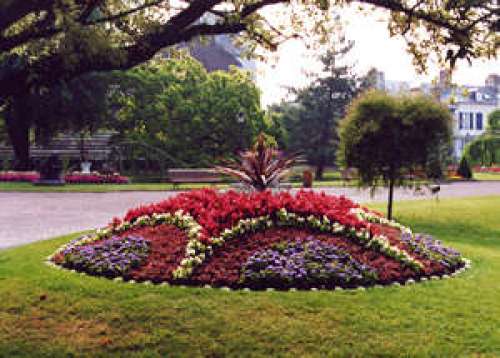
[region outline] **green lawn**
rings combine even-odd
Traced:
[[[175,187],[169,183],[142,183],[120,184],[75,184],[60,186],[36,186],[30,183],[22,183],[0,182],[0,192],[106,192],[129,191],[154,191],[177,190],[186,190],[207,187],[211,187],[219,189],[229,188],[229,184],[211,184],[207,183],[191,184],[182,184]],[[355,181],[346,182],[339,180],[327,180],[323,181],[314,181],[314,187],[352,186],[356,185]],[[293,182],[292,187],[300,188],[302,184],[298,182]]]
[[[142,183],[120,184],[69,184],[62,186],[36,186],[30,183],[22,183],[0,182],[0,191],[9,192],[105,192],[128,191],[154,191],[179,190],[183,190],[199,188],[210,186],[210,184],[182,184],[175,187],[169,183]],[[218,184],[212,186],[215,188],[222,188],[227,187],[227,184]]]
[[[500,181],[500,173],[474,173],[473,175],[474,179],[484,181],[496,181],[496,180]]]
[[[228,292],[214,289],[174,288],[124,284],[52,269],[41,262],[59,245],[74,237],[70,236],[0,252],[0,357],[70,356],[74,355],[101,356],[223,357],[264,356],[356,357],[387,356],[424,357],[500,357],[500,196],[493,197],[405,202],[395,204],[396,214],[400,221],[411,226],[417,231],[430,233],[462,251],[473,263],[472,269],[456,278],[419,284],[410,287],[373,289],[362,292]]]

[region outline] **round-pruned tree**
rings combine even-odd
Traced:
[[[359,173],[359,186],[375,188],[382,183],[389,188],[388,203],[388,217],[392,219],[392,208],[394,187],[413,184],[412,174],[418,173],[427,174],[430,166],[435,167],[437,161],[442,163],[444,158],[435,153],[442,153],[442,147],[449,144],[451,137],[451,116],[447,108],[425,96],[413,96],[393,97],[379,91],[369,91],[354,101],[350,107],[346,116],[340,123],[340,147],[338,153],[339,162],[342,166],[356,168]]]

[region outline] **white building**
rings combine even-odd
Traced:
[[[475,139],[486,131],[488,124],[488,115],[495,110],[500,108],[500,92],[496,87],[492,86],[477,87],[465,86],[466,87],[445,90],[441,94],[441,101],[449,104],[450,109],[454,115],[453,132],[453,154],[456,160],[460,158],[466,145]]]

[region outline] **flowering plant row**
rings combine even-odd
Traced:
[[[280,288],[291,287],[334,286],[349,287],[379,283],[404,282],[409,279],[421,279],[435,275],[448,275],[462,268],[466,263],[459,253],[442,245],[428,236],[413,235],[410,229],[358,205],[347,199],[302,191],[294,195],[287,193],[273,194],[269,192],[247,194],[234,192],[218,193],[210,189],[180,194],[163,202],[130,210],[123,220],[115,218],[108,227],[98,230],[95,234],[70,243],[50,257],[51,262],[82,271],[112,277],[120,270],[123,278],[185,284],[264,288],[270,286]],[[114,256],[113,245],[130,236],[139,236],[150,244],[148,254],[139,266],[110,269],[108,257]],[[86,259],[92,263],[83,264]]]
[[[447,267],[454,267],[460,264],[462,259],[460,253],[454,249],[443,246],[441,242],[432,238],[430,235],[412,234],[411,229],[403,225],[392,220],[389,220],[378,214],[367,210],[364,208],[356,208],[352,210],[360,219],[394,228],[401,232],[401,242],[407,245],[409,251],[423,257],[437,261]]]
[[[473,168],[474,172],[487,173],[500,173],[500,167],[495,166],[487,167],[485,167],[477,166]]]
[[[432,236],[421,234],[412,235],[408,233],[403,233],[401,237],[401,241],[408,245],[411,249],[411,251],[421,256],[438,262],[448,268],[453,268],[460,264],[462,260],[462,258],[459,252],[452,248],[443,246],[441,242],[430,237]]]
[[[0,182],[33,182],[39,179],[39,174],[36,172],[22,172],[9,171],[5,172],[0,172]]]
[[[71,173],[64,176],[66,183],[73,184],[127,184],[129,181],[129,179],[116,173],[111,175],[107,175],[96,173],[87,174],[79,173]]]

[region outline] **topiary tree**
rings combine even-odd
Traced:
[[[457,169],[457,174],[466,179],[471,179],[472,177],[472,171],[466,155],[463,155],[459,164],[458,171]]]
[[[436,161],[442,162],[444,158],[436,153],[442,152],[442,147],[451,141],[451,116],[447,108],[427,97],[422,96],[414,97],[392,97],[380,91],[369,91],[353,102],[346,117],[342,121],[340,127],[340,145],[338,156],[340,165],[347,167],[353,167],[359,169],[359,186],[370,187],[374,190],[381,183],[389,187],[388,208],[388,218],[392,218],[392,212],[394,187],[412,185],[411,174],[435,172]]]

